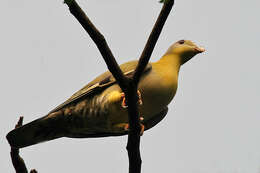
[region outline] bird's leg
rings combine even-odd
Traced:
[[[122,100],[123,98],[121,106],[124,108],[127,108],[128,107],[126,103],[125,94],[126,93],[122,92],[121,95]],[[138,104],[141,105],[143,104],[141,96],[141,92],[138,90],[137,89],[138,100]]]
[[[141,122],[140,124],[141,128],[140,135],[141,137],[143,135],[145,128],[145,127]],[[125,131],[129,131],[129,124],[128,123],[124,125],[124,129]],[[144,119],[141,115],[140,117],[140,121],[143,121]]]
[[[128,106],[126,103],[125,94],[123,91],[121,94],[122,101],[121,105],[123,108],[127,108]],[[138,104],[141,105],[143,104],[141,96],[141,92],[138,90],[137,89],[138,100]],[[142,136],[145,128],[143,124],[141,123],[140,124],[141,127],[140,136]],[[129,124],[127,123],[125,124],[124,125],[124,130],[127,131],[129,130]],[[142,122],[144,119],[141,115],[140,117],[140,121]]]

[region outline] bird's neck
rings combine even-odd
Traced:
[[[178,75],[181,64],[180,57],[178,55],[172,54],[165,54],[160,60],[155,63],[157,63],[164,67],[165,67],[165,69],[172,70],[168,72],[175,73]]]

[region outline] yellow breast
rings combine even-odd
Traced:
[[[142,80],[139,85],[139,88],[142,94],[143,104],[140,110],[144,117],[150,118],[154,115],[159,112],[163,109],[170,103],[174,96],[176,92],[177,88],[177,84],[178,80],[177,72],[173,72],[166,68],[167,69],[158,68],[157,65],[153,65],[153,69],[151,73],[149,76],[145,76]]]
[[[152,70],[148,73],[143,76],[142,77],[139,84],[138,89],[141,93],[141,97],[143,104],[139,106],[140,110],[140,116],[144,117],[145,120],[149,119],[156,115],[164,109],[171,101],[175,95],[177,89],[178,77],[178,70],[180,69],[174,68],[163,68],[159,67],[157,63],[153,63]],[[121,103],[122,102],[121,93],[122,92],[118,85],[113,85],[104,91],[101,95],[107,95],[107,100],[106,102],[108,110],[108,116],[112,125],[115,124],[128,123],[128,114],[127,109],[122,108]]]

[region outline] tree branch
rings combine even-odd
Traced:
[[[148,39],[144,49],[139,60],[138,66],[137,67],[135,71],[134,77],[134,82],[138,85],[140,78],[150,58],[156,44],[161,32],[163,27],[172,8],[174,4],[174,0],[169,0],[165,1],[160,13],[158,17],[150,35]]]
[[[124,76],[113,55],[106,42],[104,37],[97,29],[79,6],[75,0],[67,0],[63,1],[68,5],[70,11],[83,27],[90,36],[97,46],[105,61],[107,65],[109,70],[113,75],[117,81],[119,85],[125,94],[128,107],[129,129],[127,148],[129,159],[129,173],[141,173],[141,164],[142,162],[140,154],[140,124],[138,107],[137,102],[138,104],[137,87],[141,76],[151,56],[153,50],[158,39],[162,29],[175,1],[171,0],[164,1],[163,7],[152,31],[141,55],[138,65],[132,78],[128,78]]]
[[[164,3],[163,7],[158,18],[148,39],[144,49],[139,60],[137,68],[135,70],[134,77],[128,78],[124,75],[116,61],[104,37],[97,29],[80,7],[75,0],[64,0],[64,3],[68,5],[70,11],[79,22],[95,43],[104,59],[106,63],[109,70],[115,78],[121,88],[125,94],[128,105],[129,131],[128,139],[127,148],[129,159],[129,173],[141,173],[141,164],[142,162],[140,154],[140,122],[139,117],[138,104],[137,87],[141,76],[150,58],[159,36],[167,18],[174,4],[174,0],[162,0]],[[24,160],[20,157],[19,153],[19,149],[12,148],[10,153],[13,165],[17,173],[28,173]],[[22,126],[23,118],[21,116],[15,128]],[[34,169],[29,172],[32,173],[36,173],[38,172]]]
[[[131,87],[127,90],[129,93],[130,98],[126,93],[126,96],[128,100],[129,122],[130,130],[128,135],[128,139],[127,148],[129,160],[129,173],[132,173],[141,172],[141,164],[142,162],[140,154],[140,134],[140,117],[138,109],[138,105],[132,103],[137,103],[137,98],[136,94],[139,81],[142,74],[145,68],[148,63],[155,46],[166,20],[173,6],[174,2],[174,0],[169,0],[165,2],[150,35],[148,39],[144,49],[139,60],[138,65],[135,70],[135,72],[132,81],[133,82],[132,87]]]
[[[24,160],[20,157],[19,153],[19,149],[13,148],[11,146],[11,151],[10,153],[12,161],[12,163],[17,173],[28,173],[28,171],[25,164]],[[23,118],[22,115],[19,119],[18,123],[15,126],[15,128],[19,128],[18,127],[22,126],[23,122]],[[29,172],[31,173],[36,173],[38,172],[34,169]]]
[[[80,7],[75,0],[64,0],[64,3],[68,6],[71,13],[79,22],[92,39],[95,43],[99,50],[106,63],[109,70],[113,75],[122,89],[126,88],[125,83],[127,83],[127,79],[123,74],[110,49],[104,37],[98,30]]]

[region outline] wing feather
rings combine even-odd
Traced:
[[[108,87],[116,83],[116,81],[112,74],[108,71],[107,71],[89,83],[81,89],[75,93],[67,100],[63,103],[58,106],[51,111],[50,112],[50,113],[55,112],[69,105],[79,101],[99,92],[101,92]],[[123,71],[124,75],[129,76],[133,75],[135,69],[138,63],[138,61],[130,61],[130,62],[120,65],[121,70]],[[144,73],[146,73],[151,70],[152,66],[150,63],[146,66]]]

